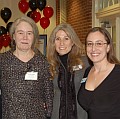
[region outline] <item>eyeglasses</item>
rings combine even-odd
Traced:
[[[93,47],[93,45],[97,47],[101,47],[105,44],[109,44],[108,43],[98,42],[94,43],[90,42],[87,42],[86,45],[88,47]]]

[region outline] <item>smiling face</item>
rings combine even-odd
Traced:
[[[93,32],[89,34],[86,40],[86,47],[87,55],[93,63],[101,62],[105,60],[107,60],[107,53],[109,52],[110,46],[108,45],[106,40],[105,39],[104,35],[98,31],[94,32]]]
[[[16,50],[26,51],[31,50],[31,48],[34,38],[33,30],[31,25],[28,23],[23,21],[21,22],[17,25],[14,35],[13,33],[13,39],[15,40],[16,46]]]
[[[64,55],[71,51],[73,44],[72,40],[71,40],[63,30],[59,30],[56,34],[55,42],[55,46],[56,50],[59,54],[60,55]]]

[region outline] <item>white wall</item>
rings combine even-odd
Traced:
[[[12,15],[9,21],[7,22],[12,22],[17,18],[23,15],[25,15],[19,10],[18,5],[18,4],[20,0],[0,0],[0,10],[5,7],[7,7],[11,10],[12,14]],[[47,29],[46,28],[44,32],[44,29],[40,26],[39,21],[37,24],[39,31],[40,34],[47,34],[48,37],[48,39],[52,30],[56,25],[56,0],[46,0],[47,2],[47,7],[49,5],[50,6],[54,9],[54,13],[52,17],[50,19],[50,24]],[[2,26],[6,27],[6,24],[0,16],[0,26]],[[40,11],[41,15],[43,15],[42,12],[43,11]],[[30,10],[31,9],[27,10],[30,11]],[[30,0],[26,0],[28,1]]]

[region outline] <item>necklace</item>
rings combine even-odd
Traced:
[[[95,75],[94,73],[94,80],[96,81],[97,79],[96,77],[97,77],[100,72],[104,72],[108,70],[107,66],[108,67],[108,65],[109,63],[106,63],[105,67],[103,68],[101,67],[100,70],[97,72],[97,74]],[[95,71],[95,68],[94,68],[94,71]],[[96,75],[97,75],[97,76]]]

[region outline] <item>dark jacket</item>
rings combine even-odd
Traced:
[[[84,72],[85,68],[80,70],[75,71],[75,74],[71,74],[71,76],[69,76],[70,78],[73,77],[74,79],[75,88],[76,102],[77,106],[76,104],[77,108],[77,118],[75,119],[87,119],[87,113],[81,108],[83,107],[80,107],[77,101],[77,94],[79,89],[81,85],[81,83],[80,83],[82,79]],[[60,103],[61,93],[58,83],[58,76],[53,80],[54,86],[54,96],[53,105],[53,109],[52,118],[50,119],[60,119],[59,116]],[[82,57],[84,62],[87,68],[88,64],[86,57]],[[68,119],[70,118],[66,118],[64,119]]]

